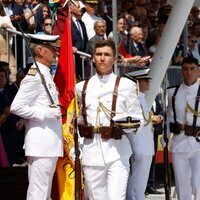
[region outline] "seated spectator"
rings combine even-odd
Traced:
[[[9,164],[7,156],[1,134],[1,126],[5,123],[6,119],[8,116],[10,112],[9,109],[9,103],[2,93],[3,88],[6,83],[6,77],[7,75],[5,70],[4,69],[0,69],[0,167],[8,167],[9,165]]]
[[[146,24],[149,30],[153,29],[152,28],[151,22],[150,21],[147,17],[147,12],[145,8],[146,7],[142,7],[136,6],[134,14],[135,20],[138,21],[138,24]]]
[[[97,20],[94,24],[94,28],[95,34],[88,42],[86,48],[86,53],[91,54],[89,55],[93,55],[94,48],[96,43],[97,43],[97,41],[106,39],[105,38],[106,28],[106,24],[105,20],[101,19]]]
[[[4,11],[2,4],[0,4],[0,47],[1,45],[0,52],[0,61],[8,62],[9,63],[9,67],[11,72],[10,78],[11,82],[14,82],[16,79],[16,71],[17,71],[16,67],[15,60],[12,49],[12,43],[13,41],[12,34],[9,34],[8,40],[7,42],[6,33],[3,29],[9,28],[15,30],[16,30],[14,26],[13,26],[9,16],[6,16],[6,14]],[[7,45],[9,45],[9,49],[7,49]],[[9,51],[9,55],[8,53]]]
[[[200,18],[198,21],[193,24],[192,30],[192,34],[194,34],[196,36],[198,44],[197,43],[199,52],[200,54]]]
[[[129,14],[125,14],[125,18],[127,19],[127,24],[128,28],[127,26],[127,31],[130,32],[131,28],[134,26],[138,26],[138,21],[136,21],[133,15]]]
[[[107,8],[107,13],[104,13],[103,17],[102,17],[106,22],[106,28],[107,26],[106,31],[106,35],[108,36],[111,31],[113,30],[113,26],[112,13],[112,5],[113,4],[109,3],[106,8]]]
[[[130,32],[130,36],[129,40],[127,44],[127,51],[130,55],[135,56],[141,56],[146,63],[147,64],[150,58],[146,51],[145,51],[144,47],[142,43],[143,39],[143,33],[142,28],[138,27],[132,27],[131,31]]]
[[[48,4],[43,4],[43,6],[38,8],[37,13],[35,15],[35,33],[40,32],[44,31],[43,30],[43,22],[44,18],[49,17],[51,17],[50,8]]]
[[[182,35],[179,39],[179,40],[174,51],[171,61],[172,65],[180,65],[182,64],[183,56],[184,56],[183,52],[183,48]]]
[[[147,48],[148,48],[153,45],[155,44],[157,35],[159,31],[159,34],[162,34],[164,28],[167,22],[168,18],[168,16],[166,15],[162,15],[162,16],[158,18],[157,24],[156,27],[149,32],[148,37],[146,42]]]
[[[35,16],[40,6],[41,8],[42,4],[38,1],[34,1],[34,2],[30,0],[25,0],[23,7],[24,9],[24,14],[29,26],[29,31],[30,33],[34,33],[35,25]]]
[[[45,17],[43,20],[43,31],[41,32],[37,32],[37,34],[42,34],[51,35],[52,33],[52,18],[50,17]]]
[[[158,44],[160,40],[161,34],[160,32],[157,32],[157,35],[155,35],[155,43],[149,47],[148,52],[149,50],[149,54],[152,58],[156,50]]]
[[[20,134],[18,133],[21,129],[22,128],[22,124],[20,123],[20,119],[17,115],[10,114],[10,106],[12,102],[14,96],[9,89],[8,84],[8,79],[6,71],[4,69],[0,69],[0,86],[1,106],[1,122],[0,131],[2,139],[10,166],[12,166],[17,160],[18,144]]]
[[[200,64],[200,55],[198,49],[197,43],[197,39],[196,36],[191,34],[191,35],[188,36],[188,47],[187,54],[188,52],[188,57],[193,57],[197,59]]]
[[[191,10],[191,14],[193,17],[193,21],[196,22],[200,20],[200,8],[196,6],[194,6]]]
[[[118,34],[118,57],[120,58],[120,62],[124,63],[126,65],[127,63],[132,64],[138,66],[145,66],[147,62],[149,59],[149,57],[145,57],[141,58],[143,57],[136,55],[138,56],[133,56],[128,53],[127,52],[124,46],[124,40],[123,36],[119,33]],[[127,71],[126,72],[127,74]]]

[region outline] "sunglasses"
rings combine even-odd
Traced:
[[[192,43],[197,43],[197,40],[191,40]]]
[[[51,26],[51,23],[47,23],[45,24],[43,25],[45,26]]]

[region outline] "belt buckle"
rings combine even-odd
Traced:
[[[181,127],[181,131],[184,131],[185,129],[186,124],[182,124]]]
[[[195,137],[196,141],[199,142],[200,142],[200,131],[198,131]]]
[[[94,127],[94,133],[95,133],[99,134],[100,132],[100,126],[96,126],[98,127]]]

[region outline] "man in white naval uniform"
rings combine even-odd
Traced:
[[[179,86],[167,89],[168,95],[167,120],[168,126],[168,138],[170,138],[170,132],[175,134],[172,139],[170,150],[172,154],[172,162],[174,170],[176,187],[177,191],[177,195],[179,200],[192,200],[192,192],[194,195],[194,200],[200,200],[200,172],[199,168],[200,164],[200,143],[195,139],[198,137],[200,129],[200,120],[199,116],[200,107],[198,106],[199,102],[199,83],[197,80],[199,75],[198,60],[194,58],[184,58],[182,64],[182,71],[183,83]],[[161,143],[164,147],[166,145],[162,136]]]
[[[85,7],[86,11],[83,15],[82,18],[81,18],[84,23],[85,24],[88,38],[89,41],[93,36],[95,36],[94,24],[95,22],[96,21],[100,19],[100,17],[96,16],[97,12],[98,0],[85,0]]]
[[[26,132],[24,145],[28,163],[28,174],[29,184],[27,194],[27,200],[50,200],[52,180],[58,157],[63,155],[62,134],[61,113],[59,107],[51,106],[51,102],[46,92],[42,83],[42,80],[35,65],[35,63],[30,69],[27,75],[22,81],[18,92],[11,106],[11,112],[25,119]],[[54,36],[45,36],[45,41],[43,40],[43,36],[37,36],[31,40],[31,46],[34,57],[51,96],[55,104],[58,104],[58,94],[50,73],[50,66],[54,61],[56,54],[56,49],[54,46],[58,37]]]
[[[130,159],[131,163],[131,172],[128,183],[127,192],[127,200],[145,200],[145,191],[148,179],[151,164],[154,153],[154,143],[152,125],[152,117],[151,109],[148,104],[145,98],[145,91],[149,90],[149,86],[150,78],[148,74],[150,69],[146,69],[128,73],[126,76],[139,81],[139,99],[141,104],[144,121],[143,125],[138,128],[137,134],[127,134],[132,148],[133,154]]]
[[[111,120],[111,115],[113,97],[116,93],[116,109],[112,113],[115,114],[116,119],[122,116],[130,116],[138,119],[142,119],[141,107],[136,92],[136,84],[128,79],[126,78],[121,78],[119,83],[117,92],[113,92],[118,78],[113,72],[113,66],[116,60],[116,51],[114,42],[110,39],[106,40],[99,40],[96,44],[93,56],[93,61],[95,64],[97,73],[89,79],[87,87],[84,92],[85,96],[85,105],[84,107],[83,93],[85,81],[80,82],[76,86],[79,102],[81,106],[86,108],[86,119],[88,124],[88,128],[93,127],[93,137],[89,138],[84,136],[82,151],[82,162],[86,188],[87,188],[88,198],[91,200],[124,200],[126,195],[126,191],[129,172],[129,158],[131,154],[131,146],[125,134],[121,135],[121,138],[114,139],[112,136],[104,140],[104,132],[100,130],[105,128],[109,129],[112,125]],[[85,120],[81,117],[78,121],[79,126]],[[133,130],[127,129],[129,131],[133,134]]]

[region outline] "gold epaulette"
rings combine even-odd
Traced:
[[[35,76],[36,75],[38,71],[37,72],[37,68],[30,68],[28,72],[28,75]]]

